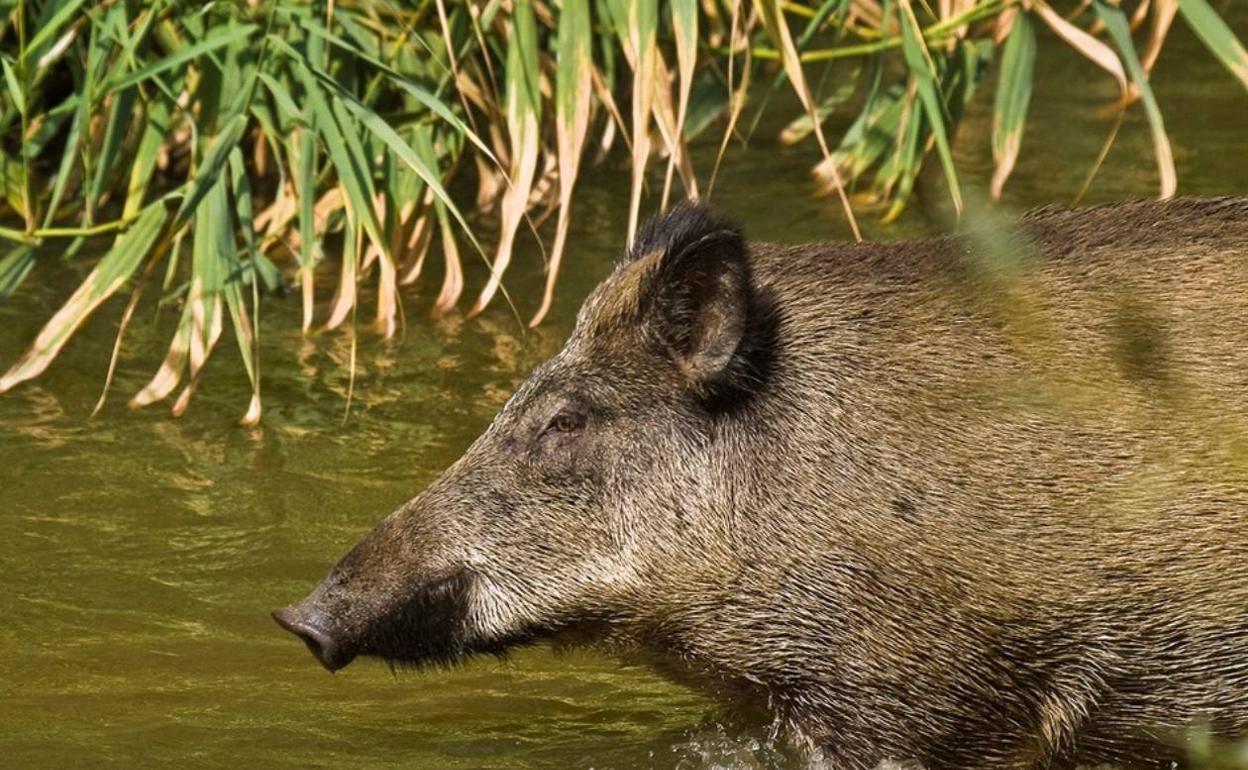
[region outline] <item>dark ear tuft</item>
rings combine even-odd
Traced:
[[[745,245],[739,227],[700,204],[684,203],[648,223],[639,234],[632,250],[632,260],[656,254],[658,259],[649,277],[644,312],[647,326],[699,392],[708,395],[728,384],[738,372],[742,343],[747,333],[753,304],[749,265]]]
[[[682,201],[665,212],[654,215],[642,224],[629,250],[616,259],[616,268],[631,263],[656,252],[667,254],[679,251],[707,235],[717,231],[731,231],[740,240],[740,228],[733,222],[716,214],[708,205],[697,201]]]

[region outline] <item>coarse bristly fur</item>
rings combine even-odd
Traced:
[[[573,640],[644,658],[658,669],[716,694],[769,707],[811,748],[812,763],[857,770],[892,760],[939,770],[1060,768],[1105,762],[1160,769],[1183,759],[1182,731],[1197,724],[1229,737],[1248,730],[1248,198],[1136,203],[1028,214],[1008,239],[989,232],[909,242],[783,246],[746,242],[737,227],[698,205],[682,205],[650,225],[584,306],[565,349],[530,375],[488,429],[444,475],[365,537],[308,599],[279,615],[332,669],[366,653],[420,665],[545,639]]]

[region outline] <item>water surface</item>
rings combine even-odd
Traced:
[[[541,647],[447,671],[394,675],[383,665],[364,660],[331,677],[268,618],[268,610],[303,595],[373,523],[433,479],[479,433],[527,370],[559,347],[582,297],[607,270],[621,242],[628,204],[624,161],[593,170],[580,185],[564,280],[548,325],[527,335],[501,301],[477,321],[430,321],[425,314],[440,275],[406,293],[407,329],[401,339],[387,343],[362,334],[353,404],[346,415],[348,335],[337,331],[300,339],[296,297],[266,303],[263,321],[265,414],[262,428],[241,430],[232,423],[246,407],[247,391],[231,340],[223,340],[187,416],[174,421],[163,405],[132,413],[123,403],[154,372],[177,315],[145,304],[131,329],[111,402],[98,418],[87,418],[104,377],[119,311],[115,301],[93,318],[44,378],[0,398],[0,547],[5,575],[0,607],[0,753],[9,767],[223,765],[451,768],[669,768],[766,767],[790,763],[769,743],[765,726],[726,726],[711,703],[650,673],[588,652],[556,656]],[[1183,194],[1248,193],[1247,97],[1184,29],[1177,29],[1161,58],[1156,88],[1171,131]],[[1112,123],[1105,105],[1116,86],[1091,66],[1046,40],[1022,157],[1007,193],[1007,208],[1071,201]],[[747,150],[733,148],[714,199],[756,238],[790,242],[846,237],[835,201],[810,198],[807,170],[816,158],[812,147],[784,148],[764,129]],[[0,365],[13,360],[84,271],[47,254],[20,295],[0,309]],[[1088,198],[1093,201],[1148,196],[1157,188],[1144,112],[1134,109]],[[959,136],[957,159],[968,181],[983,183],[989,174],[990,91],[983,90]],[[526,318],[538,294],[540,251],[524,240],[508,286]],[[894,228],[866,220],[868,237],[893,239],[934,229],[918,205]],[[699,144],[700,169],[707,169],[717,139]],[[1241,38],[1248,37],[1248,15],[1240,8],[1233,19]]]

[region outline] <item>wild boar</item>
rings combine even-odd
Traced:
[[[274,613],[332,671],[365,654],[406,664],[447,663],[542,640],[589,644],[652,662],[659,670],[727,699],[765,704],[809,750],[812,762],[858,770],[892,759],[932,768],[1053,768],[1101,762],[1157,768],[1182,759],[1181,730],[1198,723],[1221,735],[1248,734],[1248,198],[1149,202],[1031,213],[1012,230],[895,243],[778,245],[745,242],[738,227],[701,205],[684,204],[649,224],[582,308],[564,349],[530,374],[482,436],[434,483],[380,523],[303,602]]]

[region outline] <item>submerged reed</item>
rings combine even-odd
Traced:
[[[695,175],[687,142],[724,116],[719,156],[742,127],[743,109],[788,83],[803,109],[781,134],[786,143],[814,139],[824,158],[814,170],[825,192],[838,195],[856,235],[850,192],[886,205],[886,219],[902,211],[925,159],[936,157],[956,209],[962,200],[949,146],[952,130],[999,47],[992,141],[994,194],[999,196],[1020,151],[1030,95],[1038,25],[1048,27],[1118,82],[1121,110],[1138,99],[1149,117],[1163,198],[1175,191],[1174,159],[1147,79],[1176,16],[1180,14],[1228,70],[1248,88],[1248,54],[1207,0],[1139,0],[1128,8],[1106,0],[1081,0],[1060,12],[1042,0],[816,0],[505,0],[339,1],[249,0],[245,2],[2,0],[0,117],[2,202],[18,225],[0,228],[9,249],[0,259],[0,303],[18,289],[39,261],[57,252],[72,256],[86,237],[110,235],[115,241],[0,382],[0,393],[41,374],[88,315],[114,294],[129,289],[108,381],[133,310],[149,285],[182,302],[182,314],[164,362],[130,403],[139,407],[174,395],[173,414],[183,412],[228,320],[253,389],[244,422],[255,423],[261,414],[258,350],[260,296],[291,281],[300,287],[305,331],[314,325],[313,273],[324,259],[326,241],[341,245],[340,276],[325,327],[355,323],[362,285],[375,285],[374,323],[381,335],[392,336],[403,318],[398,287],[418,281],[434,242],[446,267],[433,312],[450,312],[462,298],[464,250],[490,260],[490,276],[466,312],[476,315],[498,294],[518,232],[557,216],[537,324],[548,311],[563,256],[579,168],[591,142],[599,159],[622,141],[631,157],[629,238],[637,224],[648,171],[657,161],[665,171],[652,195],[666,207],[678,177],[685,196],[710,193],[717,168]],[[858,79],[813,88],[808,69],[838,59],[859,60]],[[497,216],[501,227],[492,255],[486,253],[466,221],[466,207]],[[824,120],[853,102],[858,114],[841,137],[824,136]],[[475,201],[455,200],[446,190],[460,176],[476,179]],[[1148,23],[1140,48],[1131,34]]]

